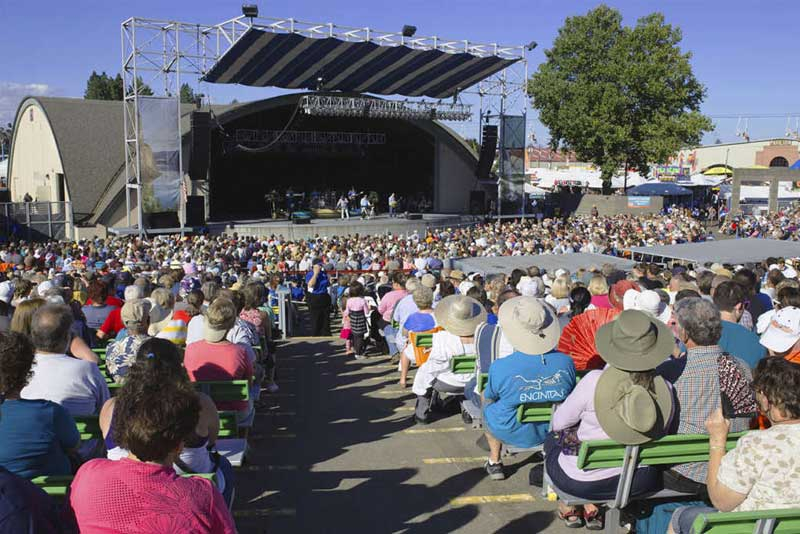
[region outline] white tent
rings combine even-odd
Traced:
[[[543,198],[549,192],[539,187],[533,185],[529,183],[524,183],[524,192],[532,197],[537,198]]]
[[[689,176],[689,181],[680,181],[675,183],[683,187],[696,187],[709,186],[714,187],[719,185],[725,178],[725,176],[708,176],[700,173]]]
[[[2,178],[7,177],[8,165],[8,159],[6,158],[7,159],[0,160],[0,178]]]
[[[565,186],[588,187],[592,189],[601,189],[603,185],[601,178],[601,172],[597,170],[580,169],[570,170],[540,169],[535,169],[535,179],[538,179],[537,185],[541,188],[547,189],[551,189],[558,186]],[[650,181],[636,172],[629,172],[627,176],[627,187],[634,187]],[[612,177],[612,181],[611,188],[616,189],[624,187],[626,183],[625,174],[620,174]]]

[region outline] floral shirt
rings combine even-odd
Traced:
[[[768,509],[797,508],[800,504],[800,460],[797,456],[797,452],[800,448],[800,424],[779,424],[765,430],[750,432],[738,440],[736,448],[726,454],[723,458],[718,474],[717,480],[733,491],[747,495],[746,499],[733,511],[751,511]]]
[[[108,371],[111,376],[116,383],[121,383],[127,374],[130,367],[135,362],[136,354],[139,348],[149,337],[145,335],[137,335],[135,336],[127,336],[110,344],[107,350],[106,357],[106,363]]]

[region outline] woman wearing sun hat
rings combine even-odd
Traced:
[[[579,382],[573,391],[556,410],[551,425],[554,432],[545,442],[546,471],[553,484],[563,492],[586,499],[606,500],[614,497],[620,473],[618,468],[582,470],[577,467],[577,451],[582,441],[609,438],[624,444],[637,445],[665,435],[673,411],[673,396],[667,382],[655,375],[654,369],[673,353],[674,335],[666,325],[638,310],[625,310],[613,321],[599,328],[596,338],[596,348],[608,365],[604,370],[591,371]],[[595,505],[585,505],[583,510],[559,504],[559,514],[568,527],[577,528],[585,523],[588,529],[603,529],[602,520]],[[660,483],[660,472],[652,467],[639,467],[634,477],[631,494],[635,495],[654,490]]]
[[[507,357],[493,361],[489,369],[489,376],[483,395],[486,404],[484,408],[484,423],[491,454],[484,467],[492,480],[501,480],[505,478],[500,457],[503,444],[521,448],[530,448],[541,444],[547,435],[548,423],[525,424],[518,422],[516,416],[517,408],[523,403],[561,402],[575,386],[575,370],[573,360],[568,356],[559,352],[552,352],[558,342],[561,332],[558,317],[555,310],[535,297],[521,296],[506,301],[499,309],[498,322],[504,336],[515,350]]]
[[[436,392],[463,395],[465,384],[472,378],[472,374],[455,374],[450,371],[451,360],[455,356],[467,354],[475,354],[474,334],[478,325],[486,321],[487,313],[484,307],[475,299],[461,295],[451,295],[441,300],[434,310],[435,322],[445,330],[433,334],[431,351],[428,360],[420,366],[414,378],[413,391],[417,396],[415,419],[420,424],[429,423],[429,415]]]

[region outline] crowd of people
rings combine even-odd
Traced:
[[[544,461],[533,468],[530,479],[541,485],[545,477],[561,492],[596,503],[573,507],[559,502],[559,516],[569,528],[604,529],[603,505],[616,495],[621,469],[579,469],[576,457],[582,441],[608,439],[634,446],[671,434],[708,434],[710,460],[667,467],[638,467],[630,491],[634,499],[666,488],[697,497],[688,507],[670,503],[653,509],[662,516],[660,530],[648,522],[641,532],[688,532],[699,513],[800,507],[800,478],[796,475],[793,447],[800,442],[800,285],[793,261],[770,257],[758,266],[712,264],[694,269],[638,265],[628,274],[608,266],[575,272],[544,273],[538,267],[487,276],[447,269],[432,272],[341,275],[333,284],[349,355],[363,359],[372,344],[378,353],[391,353],[398,366],[400,387],[408,387],[409,368],[417,367],[411,386],[417,400],[413,421],[420,425],[460,411],[465,424],[474,426],[478,417],[485,434],[480,445],[489,453],[484,467],[491,480],[505,480],[502,450],[543,448]],[[551,422],[521,423],[516,414],[521,403],[556,403]],[[451,366],[454,358],[476,354],[475,373],[459,373]],[[572,340],[579,334],[592,338],[595,349],[589,354]],[[728,434],[750,430],[730,452],[726,448]],[[420,334],[432,334],[430,347],[420,346],[414,341]]]

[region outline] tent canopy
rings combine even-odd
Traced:
[[[416,97],[446,98],[479,82],[515,63],[519,58],[506,58],[495,55],[477,55],[465,52],[457,53],[446,52],[439,49],[415,49],[408,46],[386,46],[371,42],[342,40],[335,37],[307,37],[297,33],[279,33],[249,28],[222,56],[202,80],[212,83],[240,84],[248,86],[316,90],[321,77],[325,91],[340,91]]]
[[[789,168],[793,170],[800,170],[800,160],[798,160],[793,164],[789,167]]]
[[[670,182],[655,182],[643,184],[628,190],[627,194],[631,196],[688,196],[693,194],[690,190]]]

